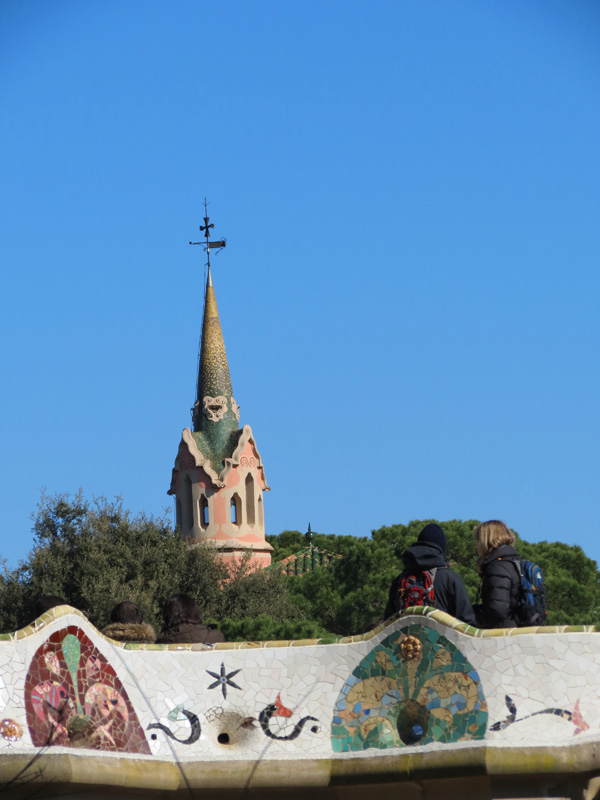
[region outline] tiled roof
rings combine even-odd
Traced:
[[[210,460],[215,471],[220,472],[225,458],[230,456],[235,446],[234,436],[239,436],[239,408],[234,401],[228,364],[210,269],[207,276],[196,401],[193,411],[193,427],[199,448]],[[200,445],[203,437],[205,446]]]
[[[289,576],[302,575],[319,567],[328,567],[334,560],[342,557],[341,555],[322,550],[313,545],[309,545],[296,553],[286,557],[280,561],[272,564],[268,569],[278,570],[284,574]]]

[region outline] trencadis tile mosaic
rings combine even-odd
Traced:
[[[0,640],[0,753],[35,752],[49,744],[55,753],[75,748],[108,757],[129,753],[135,757],[208,762],[256,759],[341,759],[383,752],[410,752],[492,742],[494,746],[542,743],[550,745],[600,738],[600,639],[594,629],[478,632],[440,612],[424,611],[395,619],[363,636],[346,637],[326,646],[316,641],[217,645],[129,646],[110,641],[92,627],[80,613],[66,607],[53,609],[24,630]]]

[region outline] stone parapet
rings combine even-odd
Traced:
[[[283,788],[293,797],[309,790],[317,797],[399,797],[568,797],[593,800],[600,784],[600,637],[593,626],[479,631],[436,610],[413,609],[364,635],[303,641],[226,643],[214,645],[150,645],[117,643],[103,636],[76,609],[61,607],[49,611],[24,630],[0,636],[0,765],[7,796],[83,794],[87,797],[172,796],[193,792],[199,797],[238,797],[244,788],[267,798]]]

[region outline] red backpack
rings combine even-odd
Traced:
[[[434,568],[430,570],[421,572],[416,571],[412,572],[407,570],[402,573],[400,582],[397,591],[397,597],[395,603],[396,611],[401,611],[414,606],[428,606],[435,607],[435,594],[433,585],[437,568]]]

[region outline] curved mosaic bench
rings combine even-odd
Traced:
[[[65,606],[53,609],[22,630],[0,636],[0,790],[25,798],[39,784],[38,796],[61,796],[79,788],[89,796],[128,796],[128,791],[197,793],[206,796],[282,787],[303,794],[309,786],[327,796],[366,796],[376,782],[379,794],[404,790],[403,797],[456,793],[473,797],[552,796],[593,798],[600,773],[600,638],[593,626],[480,631],[434,609],[412,609],[365,635],[326,640],[226,643],[214,645],[145,645],[117,643],[100,634],[79,611]]]

